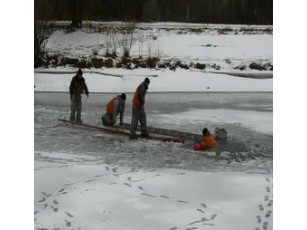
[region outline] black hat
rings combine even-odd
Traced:
[[[210,133],[209,132],[207,128],[204,128],[202,132],[204,136],[206,133]]]
[[[126,100],[126,94],[124,93],[123,92],[120,96],[120,97],[122,100]]]
[[[150,84],[150,82],[149,78],[146,77],[144,81],[145,83]]]
[[[77,72],[78,75],[82,75],[83,73],[80,67]]]

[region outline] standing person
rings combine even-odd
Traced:
[[[111,99],[107,104],[106,108],[106,112],[102,118],[102,124],[106,126],[111,126],[115,127],[117,126],[116,122],[116,118],[119,113],[120,115],[120,123],[118,124],[122,125],[123,123],[125,107],[126,95],[125,93],[120,94],[122,95],[118,95]]]
[[[146,92],[150,83],[150,82],[149,78],[145,78],[145,79],[137,88],[134,94],[133,100],[132,101],[133,105],[132,110],[132,117],[130,133],[130,139],[137,139],[136,132],[137,126],[139,121],[140,121],[141,127],[141,136],[146,137],[150,136],[149,135],[147,131],[146,122],[146,116],[144,106],[145,102],[145,98]]]
[[[82,76],[83,73],[81,69],[79,68],[76,75],[72,79],[69,88],[71,103],[71,110],[70,121],[76,121],[74,122],[82,123],[81,116],[82,103],[81,100],[81,94],[85,93],[87,95],[87,99],[89,97],[89,93],[85,80]]]

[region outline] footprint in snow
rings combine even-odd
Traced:
[[[204,211],[200,209],[195,209],[198,211],[202,213],[204,213]]]
[[[104,174],[100,174],[102,175],[97,175],[95,176],[96,178],[99,177],[107,176]]]
[[[74,216],[68,212],[64,212],[68,217],[73,218]]]
[[[200,220],[191,222],[191,223],[188,224],[191,225],[192,225],[203,222],[208,221],[208,219],[204,218],[203,218]]]
[[[273,200],[270,200],[267,205],[270,206],[272,206],[273,202]]]
[[[256,218],[257,218],[257,223],[261,223],[262,222],[261,217],[259,214]]]
[[[70,186],[76,184],[73,182],[71,183],[64,184],[64,186]],[[63,188],[63,190],[64,190],[64,189]]]
[[[141,186],[138,186],[139,190],[143,190],[145,189]]]
[[[155,198],[155,196],[150,194],[145,193],[141,193],[141,195],[147,196],[150,197]]]
[[[164,195],[160,195],[161,198],[170,199],[170,197]]]
[[[264,209],[263,205],[260,205],[258,206],[260,211],[263,211]]]
[[[56,206],[57,205],[59,204],[57,200],[55,200],[57,199],[53,200],[53,202]]]
[[[42,199],[37,202],[45,202],[46,200],[46,198],[44,196]]]
[[[193,227],[189,228],[184,229],[186,230],[194,230],[199,228],[197,227]]]
[[[265,216],[267,218],[269,218],[272,213],[272,211],[268,211]]]
[[[70,222],[66,220],[65,220],[67,228],[68,227],[70,227],[71,226],[71,222]]]
[[[189,203],[187,201],[179,200],[177,200],[177,202],[182,203]]]
[[[214,225],[213,223],[203,223],[203,225],[215,226]]]
[[[131,185],[127,183],[122,183],[125,185],[131,188],[132,186]]]

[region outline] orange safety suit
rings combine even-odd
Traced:
[[[106,111],[107,113],[112,114],[114,110],[114,102],[115,100],[119,100],[118,96],[116,96],[110,100],[107,104]]]
[[[203,136],[203,140],[202,143],[203,141],[206,145],[206,147],[207,149],[214,148],[218,147],[218,144],[215,138],[215,136],[209,133],[208,133]]]
[[[125,100],[123,100],[119,97],[121,96],[119,95],[111,99],[107,104],[106,108],[106,112],[105,114],[102,118],[102,123],[106,126],[112,126],[116,125],[116,118],[119,113],[120,115],[120,123],[123,123],[125,107]]]
[[[143,106],[145,103],[145,98],[146,92],[148,88],[145,84],[143,81],[137,88],[134,94],[133,101],[132,99],[133,105],[138,106]]]

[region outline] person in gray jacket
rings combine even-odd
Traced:
[[[102,124],[106,126],[115,127],[117,126],[116,118],[119,113],[120,115],[120,123],[118,124],[122,125],[123,123],[125,107],[126,95],[125,93],[120,94],[122,95],[118,95],[111,99],[107,104],[106,108],[106,112],[102,118]]]
[[[72,79],[69,88],[71,103],[71,110],[70,121],[74,121],[80,123],[82,123],[81,117],[81,113],[82,105],[81,96],[84,92],[87,96],[87,98],[89,97],[89,93],[85,80],[82,76],[83,73],[81,69],[79,68],[76,75]]]

